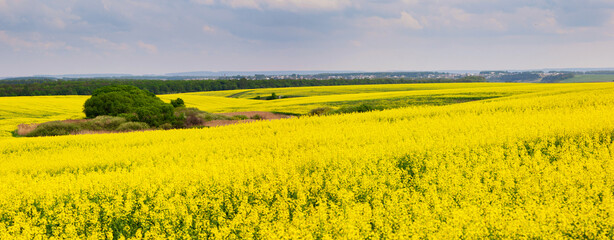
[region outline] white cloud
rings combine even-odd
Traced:
[[[74,49],[71,47],[66,45],[66,43],[62,42],[39,41],[37,40],[25,40],[17,37],[11,36],[5,31],[0,31],[0,42],[11,47],[14,51],[29,50],[47,50],[58,49],[63,48],[69,50]]]
[[[261,7],[259,3],[254,0],[223,0],[222,2],[234,8],[249,8],[260,9]]]
[[[432,12],[425,14],[422,18],[423,25],[431,29],[436,29],[446,31],[470,30],[473,31],[503,31],[507,30],[508,20],[505,13],[495,12],[483,14],[469,13],[462,9],[446,6],[441,6]],[[518,23],[517,19],[514,23]]]
[[[55,19],[50,19],[46,21],[48,25],[55,27],[53,28],[61,29],[65,29],[67,24],[66,23],[66,22],[59,18],[53,18]]]
[[[348,7],[352,5],[352,1],[348,0],[191,0],[192,2],[205,5],[210,5],[219,4],[229,6],[235,8],[247,8],[263,10],[264,9],[277,9],[289,11],[321,10],[327,11],[328,10],[339,10]]]
[[[191,2],[198,3],[198,4],[211,5],[215,4],[215,0],[191,0]]]
[[[264,1],[269,7],[273,8],[289,10],[338,10],[352,5],[352,2],[348,0],[267,0],[269,1]]]
[[[415,29],[418,30],[423,28],[423,27],[413,16],[408,13],[404,11],[401,13],[400,24],[404,26],[411,29]]]
[[[129,45],[125,43],[119,43],[113,42],[107,39],[96,37],[82,37],[81,39],[99,48],[111,50],[117,50],[122,51],[129,50],[131,49]]]
[[[202,30],[206,33],[213,33],[217,30],[213,27],[208,25],[204,25],[202,28]]]
[[[360,47],[362,46],[362,42],[361,42],[357,40],[352,40],[349,42],[352,46],[356,47]]]
[[[365,24],[368,26],[375,28],[380,28],[400,27],[412,29],[417,30],[423,29],[423,25],[419,21],[406,11],[402,11],[399,18],[393,18],[371,17],[367,18]]]
[[[148,53],[152,54],[156,54],[158,53],[158,49],[156,45],[145,43],[141,41],[140,40],[137,44],[139,48],[146,50]]]

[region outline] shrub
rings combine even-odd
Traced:
[[[266,100],[272,100],[280,98],[274,93],[272,93],[271,96],[266,97]]]
[[[185,107],[185,103],[184,102],[181,98],[177,98],[176,100],[171,100],[170,102],[172,106],[176,108],[181,107]]]
[[[232,117],[232,120],[245,120],[249,118],[245,115],[236,115]]]
[[[119,114],[116,116],[124,118],[127,121],[138,121],[138,117],[136,113],[121,113],[123,114]]]
[[[261,115],[257,114],[256,114],[252,116],[251,119],[260,120],[264,119]]]
[[[45,136],[50,136],[67,135],[79,131],[80,127],[76,124],[57,121],[49,122],[38,125],[36,129],[26,135],[26,136],[30,137]]]
[[[190,116],[186,116],[185,123],[186,126],[189,127],[200,125],[202,125],[205,121],[197,115],[188,115]]]
[[[222,115],[215,114],[199,110],[195,108],[176,108],[175,111],[175,115],[180,118],[185,118],[184,122],[183,127],[191,127],[201,125],[208,121],[217,120],[229,120],[233,118]]]
[[[190,127],[196,125],[200,125],[204,122],[198,115],[203,112],[195,108],[176,108],[175,111],[175,116],[180,119],[183,119],[182,123],[180,127]]]
[[[321,115],[325,115],[329,114],[333,112],[333,109],[329,107],[319,107],[321,108],[317,108],[310,110],[310,111],[308,115],[316,115],[320,116]]]
[[[117,131],[133,131],[144,130],[149,129],[149,125],[143,122],[125,122],[118,126]]]
[[[380,110],[379,109],[371,105],[364,103],[363,104],[352,106],[343,107],[335,111],[334,113],[350,113],[359,112],[359,113],[363,112],[367,112],[376,110]]]
[[[229,120],[233,118],[229,117],[223,115],[215,114],[207,112],[203,112],[197,115],[205,121],[220,120]]]
[[[109,116],[103,115],[105,116],[99,116],[89,121],[85,122],[81,124],[82,128],[90,130],[114,130],[122,124],[128,121],[125,118],[121,117],[117,117]]]
[[[161,125],[160,124],[159,128],[164,130],[168,130],[173,128],[173,125],[169,123],[165,123]]]

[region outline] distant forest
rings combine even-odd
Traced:
[[[91,95],[94,90],[104,86],[113,85],[130,85],[147,90],[155,94],[163,94],[208,91],[243,89],[270,88],[287,87],[318,86],[354,85],[371,84],[390,84],[413,83],[441,83],[464,82],[485,82],[484,77],[472,76],[456,79],[352,79],[304,80],[283,79],[261,80],[249,80],[245,79],[231,80],[151,80],[129,79],[77,79],[65,80],[38,78],[13,80],[0,80],[0,96],[29,96],[52,95]]]

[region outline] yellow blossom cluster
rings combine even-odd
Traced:
[[[506,97],[441,106],[417,106],[373,112],[264,121],[214,128],[32,138],[0,138],[0,239],[365,239],[544,238],[571,238],[614,239],[614,83],[578,84],[526,84],[499,86],[480,83],[474,87],[405,91],[407,96],[418,91],[443,91],[448,94],[507,92]],[[359,98],[355,94],[394,94],[401,91],[344,93],[347,98]],[[321,98],[341,99],[340,95],[313,95],[299,101]],[[281,101],[263,102],[265,108],[275,109]],[[11,111],[7,105],[1,105],[3,113]],[[67,106],[66,114],[78,114]],[[53,108],[40,102],[40,109]],[[187,100],[188,105],[205,104]]]

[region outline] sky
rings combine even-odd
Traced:
[[[306,71],[313,70],[334,71],[394,71],[477,70],[562,68],[614,68],[614,0],[326,0],[52,0],[0,0],[0,76],[25,76],[45,74],[78,74],[101,73],[152,74],[193,71]]]

